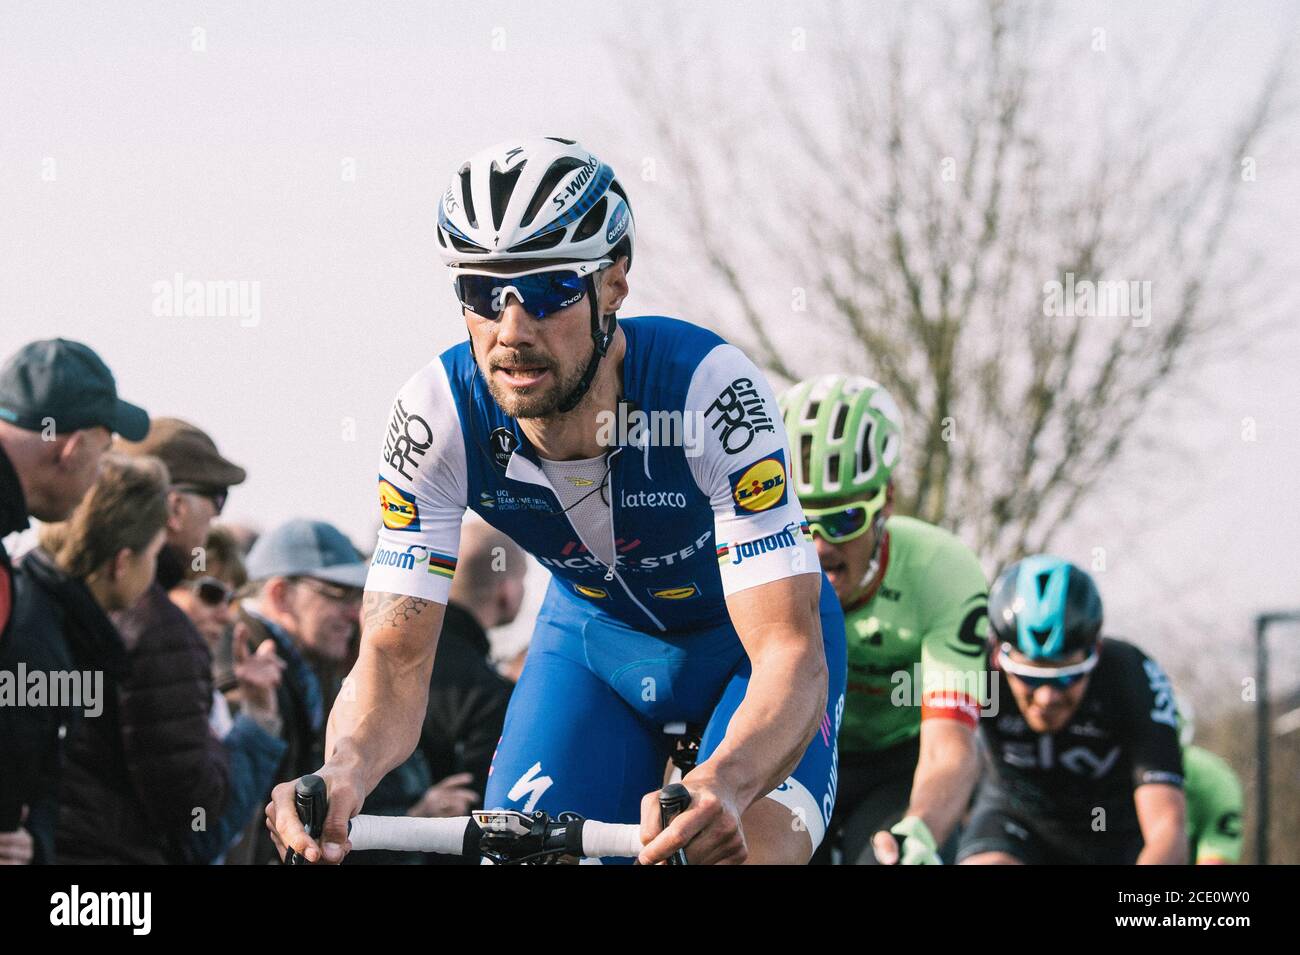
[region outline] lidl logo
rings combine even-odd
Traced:
[[[696,596],[699,592],[697,587],[694,583],[682,586],[663,588],[647,588],[650,595],[653,599],[667,600],[683,600]]]
[[[762,512],[785,504],[787,499],[787,485],[783,450],[778,450],[754,463],[729,475],[735,512],[740,515]]]
[[[379,482],[379,492],[381,512],[384,528],[397,531],[418,531],[420,527],[418,508],[414,498],[388,481],[381,478]]]
[[[575,583],[574,588],[577,593],[583,596],[593,599],[607,599],[609,595],[607,591],[601,588],[588,586]]]

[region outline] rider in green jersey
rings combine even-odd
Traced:
[[[1189,861],[1196,865],[1217,864],[1238,864],[1242,849],[1242,815],[1244,800],[1241,782],[1231,767],[1219,756],[1192,743],[1194,731],[1192,713],[1186,700],[1179,700],[1180,741],[1183,747],[1184,789],[1189,847]]]
[[[795,384],[780,400],[791,447],[791,475],[815,539],[822,568],[836,592],[845,615],[848,644],[848,683],[839,743],[838,792],[832,825],[815,862],[830,862],[831,845],[838,842],[845,862],[854,864],[938,862],[938,847],[954,833],[979,774],[974,731],[986,682],[987,581],[976,556],[951,533],[917,519],[893,515],[894,486],[891,477],[900,455],[902,436],[898,407],[883,386],[862,376],[828,375]]]

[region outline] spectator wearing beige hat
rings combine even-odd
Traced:
[[[61,810],[56,838],[58,860],[73,863],[156,863],[202,861],[193,854],[192,833],[220,821],[230,792],[230,763],[227,749],[210,728],[213,693],[210,650],[190,619],[169,599],[167,590],[181,580],[201,552],[211,521],[221,511],[228,488],[245,480],[245,470],[223,458],[210,437],[189,423],[173,418],[155,419],[142,442],[117,442],[115,451],[158,458],[167,466],[171,480],[167,497],[166,542],[160,554],[155,579],[141,600],[113,618],[128,648],[128,670],[121,681],[118,698],[124,771],[110,776],[96,769],[103,763],[89,737],[68,741],[68,779],[79,778],[83,790],[74,794],[78,804],[101,807],[97,814]],[[136,824],[114,830],[101,824],[101,817],[131,819]]]

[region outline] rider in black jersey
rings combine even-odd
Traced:
[[[959,862],[971,864],[1114,864],[1186,862],[1185,807],[1176,708],[1171,683],[1159,665],[1131,643],[1100,636],[1103,608],[1091,576],[1060,558],[1033,555],[1007,568],[995,583],[989,602],[994,688],[1000,711],[979,721],[987,769],[958,853]]]

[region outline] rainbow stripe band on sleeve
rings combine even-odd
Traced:
[[[727,560],[729,556],[730,548],[728,543],[720,543],[716,549],[716,554],[718,562],[721,563]]]
[[[445,577],[449,579],[453,578],[458,559],[455,556],[429,551],[428,573]]]

